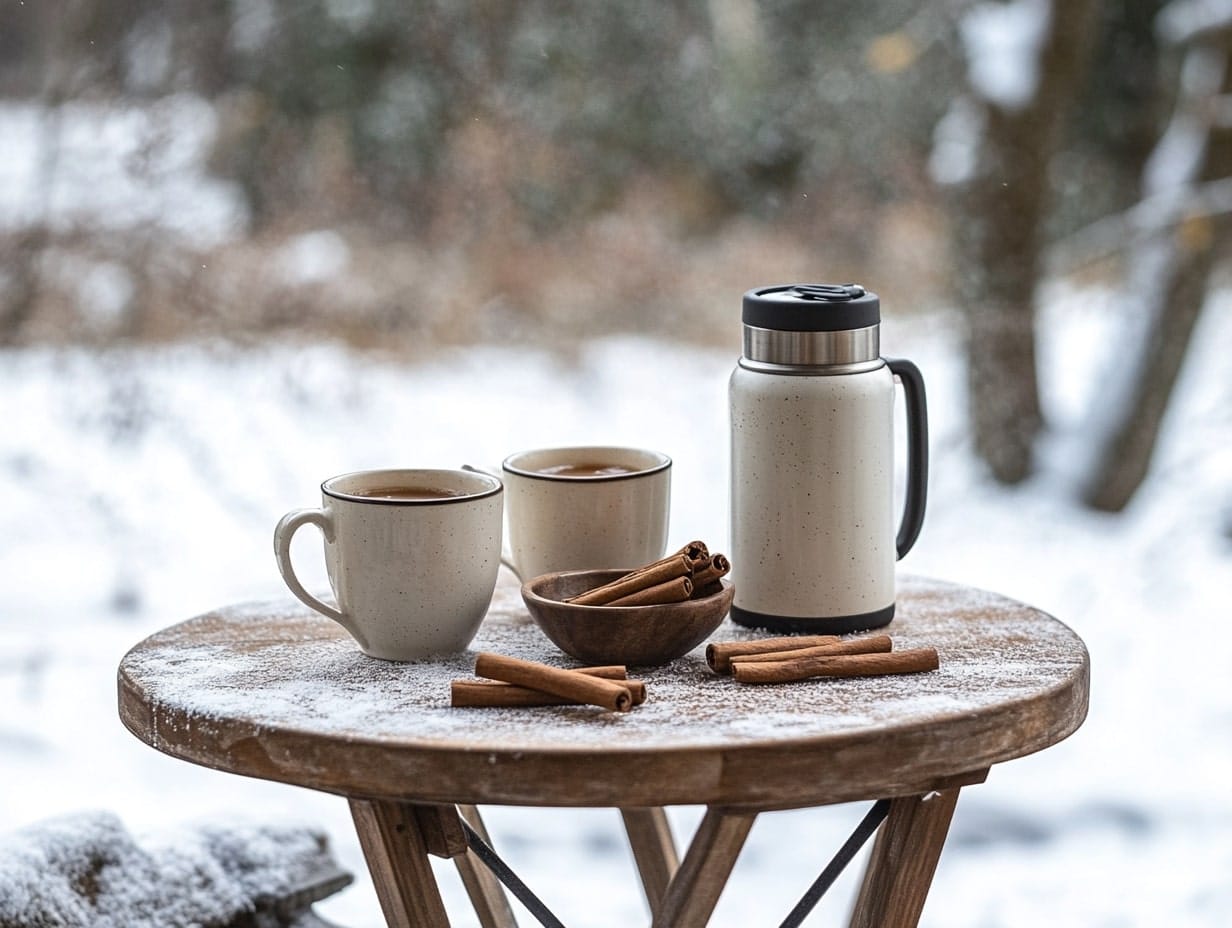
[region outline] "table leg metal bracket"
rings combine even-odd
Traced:
[[[655,914],[655,924],[706,924],[756,815],[709,809],[679,871],[671,879],[662,905]],[[782,923],[780,928],[798,928],[836,879],[887,817],[892,801],[887,799],[876,803]],[[563,924],[469,824],[462,820],[468,846],[502,883],[545,928],[564,928]]]
[[[863,846],[876,832],[889,813],[892,800],[883,799],[876,802],[836,854],[781,924],[780,928],[798,928],[815,907],[822,897]]]
[[[496,853],[491,847],[465,820],[461,820],[468,846],[498,879],[545,928],[564,928],[563,924]]]
[[[878,800],[869,810],[779,927],[798,928],[870,838],[878,836],[850,924],[856,928],[891,925],[911,928],[917,923],[959,791],[957,787],[921,795]],[[709,807],[682,861],[677,865],[665,819],[639,822],[637,813],[626,814],[626,824],[635,823],[630,836],[653,825],[653,842],[643,833],[643,860],[639,861],[653,916],[652,928],[702,928],[707,925],[758,812]],[[544,928],[565,928],[562,922],[493,850],[475,810],[465,806],[461,815],[452,808],[404,808],[418,827],[422,852],[480,862],[526,909]],[[513,925],[512,913],[501,897],[483,921],[485,925]],[[480,895],[499,897],[499,888]],[[648,882],[646,869],[655,874]]]

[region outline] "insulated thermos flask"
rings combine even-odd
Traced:
[[[884,626],[894,618],[896,563],[912,546],[920,532],[925,508],[928,462],[926,402],[922,377],[914,363],[879,356],[880,298],[858,285],[778,285],[749,291],[743,298],[743,354],[730,380],[731,450],[731,555],[736,591],[730,617],[740,625],[780,632],[841,633]],[[896,531],[894,516],[894,407],[896,374],[901,381],[906,405],[907,471],[904,509]]]

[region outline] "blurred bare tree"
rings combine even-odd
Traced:
[[[974,136],[972,162],[955,184],[957,215],[954,222],[956,268],[955,291],[966,321],[969,407],[975,448],[998,480],[1013,484],[1031,473],[1033,443],[1042,425],[1036,370],[1035,295],[1042,275],[1046,223],[1054,203],[1051,171],[1093,47],[1098,0],[1053,3],[1016,0],[997,9],[986,3],[967,13],[964,21],[969,80],[967,94],[955,101],[955,115],[971,124],[965,129]],[[1022,58],[1015,73],[1002,78],[1003,63],[986,59],[1014,55]],[[1018,46],[1006,48],[1005,39],[1012,36]]]
[[[1232,9],[1190,0],[1147,0],[1103,6],[1091,0],[1061,4],[1035,0],[1015,0],[1004,5],[978,4],[964,15],[969,86],[946,119],[962,121],[974,153],[962,171],[954,172],[956,293],[967,320],[970,412],[976,450],[997,480],[1013,484],[1031,474],[1034,442],[1043,425],[1036,377],[1036,292],[1048,269],[1044,257],[1050,243],[1068,253],[1052,266],[1073,268],[1111,254],[1121,265],[1122,338],[1116,367],[1089,418],[1095,458],[1084,480],[1083,499],[1094,508],[1117,512],[1126,506],[1148,472],[1155,443],[1214,269],[1228,242],[1224,187],[1232,173],[1232,137],[1218,113],[1232,86],[1227,56],[1232,45]],[[1019,53],[1027,59],[1008,82],[993,61],[985,71],[982,57]],[[1011,26],[1017,32],[1018,50],[999,44]]]
[[[1232,94],[1232,10],[1191,2],[1169,4],[1160,20],[1160,34],[1183,52],[1171,117],[1144,165],[1138,189],[1140,198],[1132,211],[1108,224],[1118,230],[1127,253],[1121,296],[1130,337],[1109,392],[1108,413],[1096,423],[1097,456],[1084,486],[1084,498],[1092,507],[1106,511],[1122,511],[1146,477],[1165,414],[1207,295],[1217,260],[1226,254],[1229,241],[1229,211],[1232,207],[1232,124],[1222,112]]]

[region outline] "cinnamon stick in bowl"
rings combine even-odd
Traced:
[[[690,542],[677,551],[649,564],[634,569],[606,584],[569,598],[565,602],[576,605],[608,605],[631,594],[686,575],[696,583],[695,574],[709,567],[713,559],[704,542],[699,540]],[[708,578],[707,582],[718,578]]]
[[[638,590],[606,603],[607,606],[637,606],[666,604],[682,602],[690,598],[694,588],[693,582],[686,576],[679,576],[671,580]]]
[[[707,546],[702,540],[694,540],[685,545],[677,551],[666,556],[658,562],[653,563],[639,570],[644,570],[664,561],[669,560],[679,555],[685,555],[694,571],[711,557]]]
[[[685,554],[677,554],[646,567],[629,573],[615,580],[564,601],[573,605],[611,605],[622,599],[645,590],[689,575],[691,571],[691,562]],[[627,606],[636,603],[620,603]]]
[[[726,556],[720,553],[712,554],[708,559],[701,562],[701,566],[695,568],[692,575],[692,579],[694,587],[694,595],[701,595],[721,578],[729,573],[731,568],[730,562]]]

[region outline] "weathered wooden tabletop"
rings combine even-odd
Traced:
[[[648,686],[647,703],[624,715],[587,707],[455,709],[449,707],[449,681],[470,676],[476,651],[490,651],[566,666],[576,666],[542,635],[526,613],[515,585],[503,582],[470,653],[437,662],[398,664],[368,658],[336,624],[289,601],[226,607],[160,631],[131,649],[118,670],[121,720],[136,736],[162,752],[214,768],[349,795],[419,802],[623,807],[698,804],[756,808],[782,808],[919,793],[1057,742],[1079,728],[1087,710],[1089,662],[1082,640],[1063,624],[1034,608],[985,591],[910,577],[901,579],[897,617],[885,630],[898,648],[933,646],[940,652],[940,671],[899,677],[810,681],[767,687],[745,686],[710,672],[701,648],[661,668],[630,670]],[[710,640],[758,637],[726,621]]]

